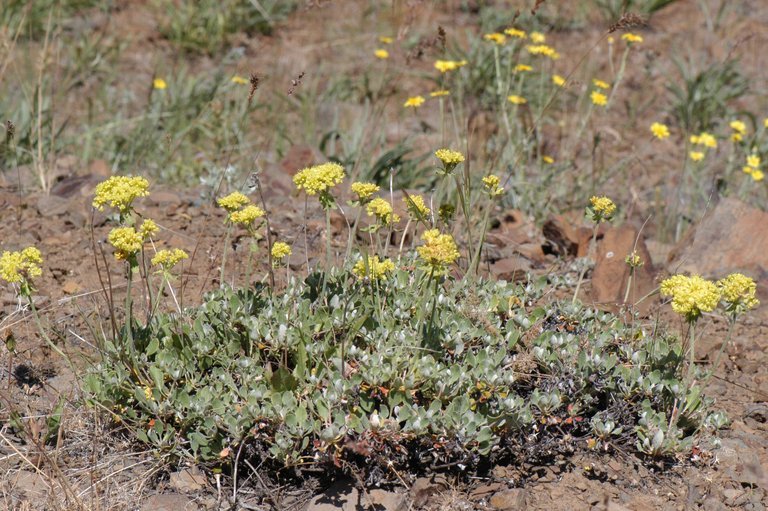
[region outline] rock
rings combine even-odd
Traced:
[[[563,215],[557,215],[545,222],[542,228],[542,234],[546,239],[549,252],[562,257],[569,256],[583,257],[587,254],[589,241],[592,235],[591,230],[585,227],[575,226]]]
[[[153,191],[145,200],[147,205],[152,206],[166,206],[170,205],[175,206],[179,206],[183,203],[181,196],[177,193],[169,191]]]
[[[187,497],[182,495],[170,493],[170,494],[153,495],[146,499],[141,507],[142,511],[196,511],[200,508],[197,504]]]
[[[683,272],[700,274],[706,277],[721,278],[732,272],[739,271],[752,277],[764,280],[768,278],[768,236],[761,236],[756,234],[763,232],[768,224],[768,213],[752,207],[736,199],[726,198],[721,201],[712,212],[705,216],[701,223],[690,232],[678,245],[670,255],[669,268],[674,268],[677,273]]]
[[[70,208],[70,200],[54,195],[43,195],[38,198],[36,207],[39,213],[42,217],[48,217],[61,215],[67,213]]]
[[[705,511],[727,511],[729,508],[717,499],[713,497],[709,497],[703,502],[702,509]]]
[[[513,489],[497,493],[490,498],[489,503],[492,509],[501,510],[511,510],[524,509],[526,505],[526,493],[524,489]]]
[[[362,501],[360,493],[350,481],[339,481],[323,493],[314,497],[309,504],[305,511],[363,511],[366,507]]]
[[[205,476],[198,467],[192,467],[190,468],[186,468],[174,473],[170,474],[170,486],[177,491],[184,493],[190,493],[199,491],[206,486],[207,482]]]
[[[405,511],[407,508],[405,495],[379,489],[374,489],[369,492],[370,501],[378,511]]]
[[[521,257],[509,257],[495,262],[491,265],[490,270],[492,275],[501,280],[512,281],[517,281],[524,280],[529,272],[531,271],[531,264],[525,259]]]
[[[410,494],[413,505],[413,507],[417,509],[425,505],[433,495],[443,490],[446,486],[445,479],[437,475],[429,478],[427,477],[418,478],[413,484],[410,490]]]
[[[602,240],[598,245],[596,264],[592,278],[592,299],[599,304],[604,304],[613,309],[618,309],[619,305],[623,304],[631,270],[624,259],[635,250],[643,263],[640,267],[636,268],[632,279],[628,302],[637,306],[641,315],[647,314],[652,303],[649,298],[639,303],[637,302],[655,289],[655,274],[650,254],[636,228],[625,225],[620,227],[608,229],[605,233]]]

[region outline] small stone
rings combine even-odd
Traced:
[[[524,509],[526,504],[526,492],[522,489],[512,489],[497,493],[490,498],[489,503],[493,509],[500,510],[509,510]]]
[[[207,483],[205,476],[200,469],[196,467],[183,469],[170,475],[170,486],[176,490],[183,493],[190,493],[198,491],[205,487]]]
[[[142,511],[191,511],[199,509],[199,506],[189,498],[179,494],[172,493],[168,494],[154,495],[145,500],[141,508]]]
[[[403,511],[407,508],[405,495],[379,489],[369,490],[369,496],[372,504],[380,511]]]

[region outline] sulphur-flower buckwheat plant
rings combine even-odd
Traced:
[[[431,212],[430,208],[427,207],[422,196],[415,194],[410,194],[402,199],[406,205],[409,214],[412,219],[428,219]]]
[[[660,291],[662,296],[670,296],[672,300],[672,310],[685,317],[687,321],[692,322],[699,318],[702,312],[710,312],[715,309],[721,297],[720,292],[716,284],[697,275],[690,276],[680,275],[675,275],[661,282]]]
[[[139,229],[139,233],[142,238],[146,240],[159,232],[159,228],[153,220],[149,219],[145,219],[142,223]]]
[[[504,190],[500,185],[500,178],[495,175],[488,175],[482,179],[486,192],[491,198],[496,197],[503,194]]]
[[[272,245],[271,254],[274,261],[278,263],[284,259],[292,254],[292,250],[290,246],[286,243],[281,241],[277,241]]]
[[[406,108],[417,108],[421,106],[425,102],[425,98],[419,95],[417,96],[410,97],[404,102],[403,106]]]
[[[23,295],[32,292],[32,279],[42,275],[42,271],[41,266],[43,262],[42,256],[40,250],[35,247],[28,247],[20,251],[4,251],[0,259],[0,278],[12,284],[20,284]]]
[[[238,210],[242,207],[247,205],[251,202],[249,198],[240,192],[235,191],[228,195],[217,200],[217,204],[228,212],[231,213]]]
[[[355,182],[350,186],[350,190],[357,196],[357,200],[359,204],[364,204],[370,201],[373,195],[379,191],[380,187],[374,183],[360,182]]]
[[[157,252],[151,260],[151,264],[154,266],[159,266],[161,271],[168,271],[181,261],[189,257],[187,253],[181,249],[175,248],[173,249],[164,249]]]
[[[303,169],[298,172],[293,179],[294,183],[298,189],[302,189],[309,195],[314,195],[327,193],[333,187],[341,183],[345,176],[343,167],[336,163],[327,163]]]
[[[726,312],[734,316],[742,314],[758,306],[760,302],[756,297],[756,284],[754,280],[740,273],[734,273],[716,282],[724,303]]]
[[[115,258],[120,261],[125,260],[130,260],[142,249],[145,238],[142,234],[132,227],[117,227],[112,229],[108,235],[108,242],[115,248]]]
[[[113,176],[108,179],[100,183],[96,186],[94,199],[92,205],[99,210],[103,210],[105,205],[116,208],[123,215],[130,211],[133,201],[137,198],[149,195],[149,184],[148,180],[140,176],[128,177],[130,176]]]
[[[228,220],[234,224],[239,224],[247,227],[252,225],[255,220],[261,218],[265,215],[265,211],[261,208],[252,204],[250,204],[239,210],[229,213]]]
[[[593,222],[598,223],[611,220],[617,209],[615,204],[610,198],[603,196],[600,197],[594,196],[590,198],[590,205],[587,209],[587,215],[591,218]]]
[[[387,258],[380,260],[378,256],[371,256],[373,257],[362,258],[355,264],[351,272],[360,279],[367,278],[371,280],[380,280],[386,277],[387,274],[395,269],[394,262]]]
[[[372,200],[366,207],[367,214],[376,218],[383,226],[389,226],[400,221],[399,216],[393,212],[392,205],[384,199],[379,197]]]
[[[488,41],[492,42],[498,45],[504,45],[506,41],[506,35],[499,33],[490,33],[484,35],[483,38]]]
[[[417,252],[427,265],[433,275],[441,275],[446,271],[448,266],[455,262],[460,256],[457,246],[453,238],[450,234],[441,234],[438,229],[432,229],[427,231],[421,236],[425,244],[417,248]]]
[[[458,164],[465,160],[464,155],[460,152],[444,148],[443,149],[439,149],[435,152],[435,156],[442,162],[444,174],[450,174]]]

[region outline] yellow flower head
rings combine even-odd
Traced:
[[[692,135],[690,138],[690,142],[695,145],[701,145],[710,148],[717,148],[717,141],[715,137],[711,134],[707,132],[703,132],[698,135]]]
[[[142,249],[145,238],[141,233],[136,231],[133,227],[118,227],[111,230],[108,236],[108,241],[115,249],[115,258],[118,260],[128,260]]]
[[[504,190],[500,185],[500,178],[495,175],[488,175],[482,179],[484,185],[486,190],[490,197],[495,197],[503,194]]]
[[[265,214],[264,210],[257,206],[250,204],[240,210],[231,212],[227,218],[234,224],[240,224],[245,226],[249,226],[256,220],[264,216]]]
[[[443,164],[445,173],[449,173],[460,163],[464,161],[464,157],[462,153],[449,149],[442,148],[436,151],[435,155]]]
[[[650,130],[655,137],[661,140],[669,137],[670,135],[669,128],[664,124],[655,122],[651,125]]]
[[[632,33],[626,33],[621,36],[622,39],[628,43],[638,43],[643,42],[643,37],[639,35]]]
[[[442,274],[447,268],[447,266],[456,261],[460,256],[457,246],[452,236],[448,234],[441,234],[436,228],[425,232],[422,236],[425,244],[417,248],[418,254],[426,263],[433,274],[438,275]]]
[[[375,198],[366,206],[367,215],[376,217],[383,225],[391,225],[400,221],[399,216],[393,212],[392,206],[389,202],[382,198]]]
[[[753,279],[739,273],[733,273],[722,279],[717,282],[717,286],[725,303],[726,311],[735,315],[743,313],[758,306],[760,302],[756,297],[756,285]]]
[[[409,97],[406,101],[403,106],[407,108],[410,107],[417,108],[421,106],[425,101],[425,97],[418,95],[420,96]]]
[[[731,129],[738,133],[742,135],[746,135],[747,131],[747,127],[745,123],[743,121],[737,120],[733,120],[735,121],[731,121],[729,125],[730,125]]]
[[[532,66],[525,64],[517,64],[514,69],[515,72],[529,72],[533,70]]]
[[[508,36],[520,39],[526,39],[527,37],[526,33],[523,31],[518,29],[512,28],[508,28],[504,30],[504,34],[508,35]]]
[[[188,254],[183,250],[176,248],[172,249],[164,249],[157,252],[155,256],[151,260],[151,264],[155,266],[160,266],[162,271],[167,271],[169,270],[181,261],[188,258]]]
[[[384,36],[380,36],[379,38],[379,42],[380,42],[383,44],[391,44],[393,43],[393,39],[392,37]]]
[[[243,194],[239,192],[233,192],[228,195],[217,200],[218,205],[230,213],[236,211],[242,207],[247,205],[251,202],[249,198]]]
[[[445,60],[437,60],[434,64],[435,68],[442,73],[453,71],[467,64],[466,60],[457,61]]]
[[[543,33],[534,31],[536,32],[531,32],[530,37],[531,41],[536,44],[540,44],[545,42],[546,41],[546,37]]]
[[[527,100],[524,98],[518,95],[511,95],[507,97],[508,101],[512,103],[517,105],[526,104]]]
[[[293,180],[298,189],[304,189],[308,195],[315,195],[319,193],[324,193],[334,186],[342,182],[344,178],[344,170],[341,165],[334,163],[323,164],[304,169],[299,172],[294,176]]]
[[[380,190],[379,186],[373,183],[354,182],[350,188],[353,193],[357,195],[358,200],[362,203],[366,203],[372,196]]]
[[[590,97],[593,104],[599,106],[606,106],[608,99],[606,95],[596,90],[591,93]]]
[[[616,206],[610,198],[603,196],[600,197],[594,196],[589,199],[591,205],[588,209],[589,213],[593,220],[597,223],[604,221],[610,220],[616,212]]]
[[[144,240],[148,239],[159,231],[159,227],[157,225],[154,221],[150,219],[145,219],[142,223],[139,229],[139,233]]]
[[[161,90],[163,90],[167,88],[167,84],[165,80],[161,78],[155,78],[153,81],[153,85],[154,89]]]
[[[389,52],[385,49],[376,49],[374,52],[375,57],[381,59],[385,59],[389,58]]]
[[[715,283],[706,280],[697,275],[692,276],[676,275],[665,280],[661,283],[660,290],[662,296],[672,296],[672,310],[682,315],[690,322],[694,321],[704,312],[710,312],[716,307],[720,300],[720,291]]]
[[[748,156],[747,157],[747,165],[751,167],[756,168],[760,167],[761,163],[761,159],[759,155],[753,154]]]
[[[634,249],[630,254],[626,255],[625,262],[630,268],[637,268],[643,265],[643,261]]]
[[[450,91],[443,89],[439,90],[438,90],[430,92],[430,97],[441,97],[450,95]]]
[[[13,252],[5,251],[0,258],[0,278],[12,284],[17,283],[29,286],[33,278],[38,277],[42,275],[42,270],[40,266],[43,262],[41,252],[36,247],[28,247],[22,250]]]
[[[422,196],[414,194],[410,194],[402,199],[405,203],[410,216],[414,219],[428,219],[431,211],[426,205]]]
[[[504,34],[498,33],[490,33],[483,36],[485,40],[493,42],[498,45],[503,45],[506,41],[506,37]]]
[[[542,161],[547,164],[553,164],[555,160],[550,156],[545,155],[543,156],[542,157]]]
[[[594,85],[598,88],[601,89],[606,90],[610,88],[610,84],[609,83],[602,80],[596,78],[592,80]]]
[[[249,80],[243,77],[238,75],[234,75],[231,79],[231,82],[236,84],[241,85],[249,84]]]
[[[548,57],[553,60],[556,60],[560,58],[559,53],[553,48],[547,45],[543,44],[536,45],[527,45],[526,49],[530,54],[535,55],[542,55]]]
[[[389,259],[380,260],[378,256],[371,256],[373,257],[363,258],[358,261],[352,269],[352,273],[359,278],[367,278],[371,280],[380,280],[386,277],[387,274],[395,269],[394,263]]]
[[[764,178],[764,172],[758,169],[753,169],[753,170],[750,174],[753,180],[753,181],[758,182],[762,181]]]
[[[100,183],[96,186],[94,199],[92,205],[102,211],[105,205],[116,208],[123,214],[127,213],[131,208],[132,202],[138,197],[143,197],[149,195],[149,182],[143,177],[137,176],[133,177],[125,176],[113,176],[108,179]]]
[[[556,86],[563,87],[566,83],[566,79],[560,75],[556,74],[552,76],[552,81]]]
[[[703,160],[705,156],[705,153],[700,151],[689,151],[689,156],[691,160],[697,162]]]
[[[292,250],[290,246],[286,243],[281,241],[277,241],[272,245],[271,254],[273,260],[277,261],[281,261],[292,254]]]

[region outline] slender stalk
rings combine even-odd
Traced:
[[[624,77],[628,55],[630,51],[630,47],[628,44],[622,56],[622,58],[618,73],[615,80],[605,107],[606,111],[610,108],[615,93]]]
[[[689,357],[689,365],[686,379],[687,381],[687,387],[690,388],[694,374],[695,358],[695,320],[691,320],[689,324],[690,334]]]
[[[226,260],[227,250],[229,243],[232,227],[231,223],[229,223],[226,230],[223,248],[222,253],[222,258],[220,274],[220,287],[224,285],[225,281],[225,276]]]

